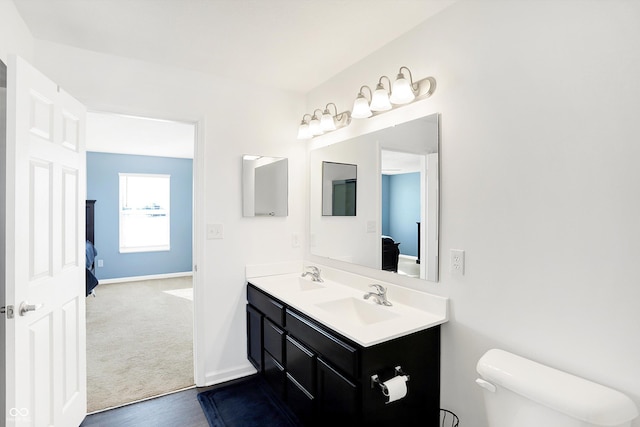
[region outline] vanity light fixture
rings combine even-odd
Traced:
[[[375,112],[380,112],[387,111],[393,108],[392,104],[397,106],[407,104],[413,101],[418,97],[422,98],[426,98],[432,95],[435,90],[436,84],[434,77],[428,77],[413,83],[411,71],[405,66],[400,67],[395,81],[392,86],[390,79],[386,76],[381,77],[372,96],[370,106],[362,93],[362,89],[369,86],[363,86],[354,104],[353,118],[365,118],[370,117],[372,113],[367,114],[368,109]],[[385,88],[382,82],[386,78],[391,88],[390,94]],[[406,79],[403,69],[409,74],[409,80]],[[356,113],[356,106],[358,109]]]
[[[305,114],[299,126],[298,133],[298,139],[309,139],[337,129],[349,125],[352,118],[370,118],[374,113],[381,113],[412,102],[417,99],[429,98],[434,92],[436,88],[435,78],[429,77],[414,82],[410,69],[405,66],[401,66],[393,85],[388,76],[380,76],[374,92],[367,84],[361,87],[354,102],[352,113],[348,110],[338,114],[336,104],[328,103],[324,109],[316,109],[312,115]],[[388,89],[383,83],[383,79],[388,81]],[[331,113],[329,106],[333,106],[335,114]],[[409,80],[405,76],[405,71],[409,75]],[[368,92],[368,98],[365,94],[365,88]]]
[[[323,110],[317,108],[314,112],[313,115],[305,114],[299,126],[298,133],[298,139],[310,139],[315,136],[324,134],[326,132],[330,132],[342,127],[349,125],[351,121],[351,112],[347,110],[338,114],[337,106],[333,103],[328,103]],[[334,115],[330,110],[330,105],[335,111]],[[320,111],[320,119],[318,119],[318,114],[315,113]],[[306,117],[310,117],[309,121]]]

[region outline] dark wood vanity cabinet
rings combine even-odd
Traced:
[[[372,346],[363,347],[249,284],[247,288],[247,336],[248,358],[277,394],[293,411],[305,425],[321,426],[350,422],[354,425],[379,426],[395,425],[436,427],[439,423],[440,353],[440,326],[434,327]],[[377,374],[382,382],[395,376],[395,366],[400,366],[409,377],[407,396],[388,404],[379,386],[371,384],[371,377]]]

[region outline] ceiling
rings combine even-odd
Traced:
[[[453,3],[457,0],[13,0],[18,10],[35,38],[93,51],[168,65],[172,65],[225,77],[302,93],[306,93]]]
[[[86,151],[179,158],[194,158],[195,130],[195,124],[129,116],[107,113],[87,112]]]

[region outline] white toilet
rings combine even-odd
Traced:
[[[632,420],[638,416],[638,409],[630,398],[617,391],[573,375],[551,368],[499,349],[492,349],[483,355],[477,365],[477,372],[482,376],[475,381],[483,390],[490,427],[590,427],[597,426],[620,427],[629,427]]]

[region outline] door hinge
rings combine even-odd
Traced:
[[[5,307],[4,306],[0,308],[0,313],[2,314],[6,314],[6,316],[9,320],[10,319],[14,318],[14,307],[13,305],[9,305]]]

